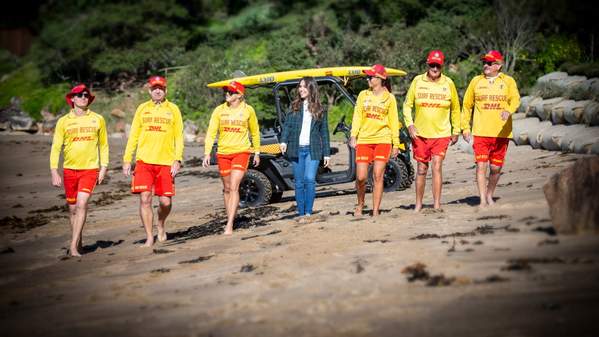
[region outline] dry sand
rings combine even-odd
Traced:
[[[51,188],[48,164],[50,137],[7,135],[0,137],[2,184],[0,262],[0,336],[414,336],[597,336],[599,311],[599,237],[553,235],[542,187],[549,176],[572,163],[579,156],[510,145],[507,163],[497,191],[497,205],[488,210],[478,211],[472,156],[451,148],[444,165],[443,213],[431,212],[430,173],[424,202],[430,207],[417,215],[413,213],[414,189],[384,194],[380,218],[352,218],[355,199],[352,183],[321,188],[315,206],[323,221],[299,225],[293,218],[293,192],[286,192],[282,203],[241,211],[233,237],[220,236],[224,224],[221,187],[216,168],[202,169],[196,161],[187,165],[177,179],[177,194],[167,228],[170,240],[151,249],[139,247],[145,236],[138,217],[138,199],[128,193],[128,183],[119,170],[124,142],[112,140],[110,181],[96,188],[84,234],[85,255],[81,258],[65,258],[70,232],[61,189]],[[201,148],[196,144],[187,144],[186,159],[200,156]],[[425,266],[413,274],[401,273],[405,268],[419,262]],[[410,283],[408,277],[423,277]]]

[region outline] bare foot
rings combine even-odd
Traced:
[[[363,209],[363,205],[357,205],[355,209],[354,216],[356,217],[361,216],[363,215],[362,211]]]
[[[493,199],[493,196],[491,195],[487,195],[487,202],[489,206],[493,206],[495,203]]]
[[[71,247],[69,251],[69,255],[72,257],[81,257],[81,255],[78,250],[79,249],[75,248]]]
[[[372,215],[374,217],[376,217],[380,215],[380,214],[379,210],[373,210]]]
[[[422,205],[415,205],[414,211],[415,213],[419,213],[422,209]]]
[[[224,233],[224,235],[232,235],[233,233],[233,227],[232,225],[230,226],[227,225],[225,228]]]
[[[167,234],[165,230],[163,229],[158,228],[158,235],[157,237],[159,242],[165,242],[167,239]]]
[[[154,241],[153,237],[150,239],[146,239],[146,242],[140,247],[152,247],[154,243]]]
[[[481,202],[478,207],[482,210],[482,209],[486,209],[489,205],[485,202],[483,202],[485,203]]]

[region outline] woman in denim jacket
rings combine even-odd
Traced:
[[[311,77],[305,77],[299,82],[297,90],[298,95],[292,103],[292,111],[287,115],[283,125],[280,147],[282,152],[292,161],[295,185],[295,194],[298,215],[307,220],[312,215],[315,196],[315,180],[320,160],[324,158],[324,167],[328,167],[330,163],[330,149],[328,123],[326,114],[320,103],[319,90],[316,81]]]

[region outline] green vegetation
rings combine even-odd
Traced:
[[[81,0],[48,2],[39,10],[39,19],[32,24],[39,33],[31,50],[23,59],[16,59],[5,52],[0,54],[0,71],[4,75],[1,83],[0,104],[5,106],[13,95],[21,97],[28,113],[37,118],[41,108],[47,106],[55,114],[66,107],[63,97],[67,87],[82,81],[101,91],[94,109],[107,113],[116,107],[132,115],[131,100],[137,99],[137,104],[146,99],[145,90],[139,90],[149,75],[168,71],[169,98],[180,106],[186,118],[197,121],[204,128],[213,109],[222,102],[222,91],[206,88],[207,83],[230,78],[236,70],[250,74],[306,68],[346,65],[369,65],[377,63],[407,71],[409,75],[392,83],[400,104],[413,76],[425,72],[425,56],[431,49],[441,49],[446,55],[446,74],[453,78],[461,95],[472,77],[481,71],[480,54],[487,49],[500,49],[508,61],[505,70],[514,75],[523,93],[528,92],[540,74],[562,68],[571,73],[598,76],[598,63],[576,64],[592,59],[596,51],[589,48],[589,39],[599,35],[591,17],[593,9],[588,5],[569,6],[558,0],[495,1],[489,0],[397,0],[334,0],[290,2],[261,0],[243,1],[168,0],[152,1]],[[254,106],[264,126],[272,123],[275,117],[270,89],[253,89],[248,91],[248,102]],[[331,123],[337,123],[340,114],[336,106],[331,112]],[[365,84],[352,83],[351,88],[356,94]],[[573,97],[583,97],[584,93],[573,93]]]

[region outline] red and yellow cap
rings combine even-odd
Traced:
[[[443,65],[445,57],[442,51],[438,50],[433,50],[428,54],[427,59],[427,64],[436,64]]]
[[[73,96],[80,93],[85,92],[89,95],[88,100],[88,106],[94,101],[95,97],[86,86],[85,84],[80,84],[75,86],[71,89],[69,93],[67,93],[65,97],[66,101],[69,106],[74,107],[74,104],[72,100]]]
[[[484,61],[493,62],[503,62],[503,60],[504,60],[502,55],[499,51],[495,50],[490,50],[484,55],[480,58]]]
[[[242,95],[244,95],[245,89],[244,85],[236,81],[231,81],[230,83],[223,88],[224,89],[230,92],[234,93],[238,93]]]
[[[157,76],[152,76],[148,79],[148,83],[150,87],[150,88],[157,87],[166,88],[167,84],[167,82],[165,78],[161,76],[159,76],[155,75]]]
[[[371,69],[367,70],[363,70],[363,72],[369,76],[378,77],[384,79],[386,79],[388,75],[384,66],[380,64],[374,64]]]

